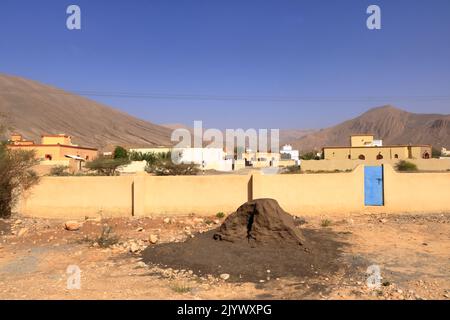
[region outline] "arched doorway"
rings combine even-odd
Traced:
[[[423,155],[424,160],[425,159],[429,159],[430,158],[430,154],[427,152],[426,151]]]

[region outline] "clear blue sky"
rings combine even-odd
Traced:
[[[203,120],[208,127],[229,128],[247,127],[262,128],[318,128],[328,126],[357,115],[374,106],[390,103],[412,112],[450,113],[450,0],[370,0],[144,0],[0,0],[0,72],[27,77],[71,91],[92,91],[104,93],[137,93],[146,97],[93,96],[92,98],[156,123],[179,123],[192,124],[193,120]],[[69,4],[78,4],[82,11],[82,31],[66,30],[66,9]],[[366,28],[366,7],[376,3],[382,8],[382,30],[371,31]],[[202,99],[150,99],[151,94],[200,96]],[[205,96],[226,97],[221,100],[203,99]],[[294,101],[284,101],[292,96]]]

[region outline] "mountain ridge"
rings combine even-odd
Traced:
[[[428,144],[438,148],[450,144],[450,115],[440,114],[422,114],[409,112],[390,105],[386,105],[370,109],[359,116],[335,125],[307,135],[290,143],[295,147],[304,150],[318,150],[325,146],[349,146],[349,137],[353,134],[373,134],[376,139],[382,139],[384,144],[388,145],[397,144]]]
[[[170,136],[172,130],[132,116],[122,111],[60,89],[31,80],[0,73],[0,111],[6,124],[7,134],[16,131],[22,134],[25,138],[39,142],[41,134],[55,134],[64,133],[73,136],[74,143],[82,145],[104,149],[117,145],[122,145],[126,147],[153,146],[171,144]]]

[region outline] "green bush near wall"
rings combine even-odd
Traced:
[[[400,160],[395,166],[396,170],[398,171],[407,172],[411,172],[418,171],[418,169],[417,165],[411,162],[409,162],[405,160]]]

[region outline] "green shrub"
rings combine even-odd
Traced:
[[[191,291],[193,289],[190,286],[184,283],[176,283],[171,285],[171,288],[174,292],[182,294],[183,293],[187,293]]]
[[[114,245],[118,243],[119,238],[115,235],[112,233],[112,229],[110,226],[104,225],[106,226],[103,226],[101,235],[94,241],[102,248],[107,248]]]
[[[225,217],[225,214],[222,212],[218,212],[216,215],[217,218],[221,219]]]
[[[183,163],[177,164],[173,162],[169,153],[165,154],[159,154],[157,159],[152,163],[147,162],[146,170],[148,173],[152,173],[158,176],[165,176],[188,175],[197,175],[199,171],[199,165],[190,163]]]
[[[396,170],[398,171],[411,172],[418,171],[417,165],[411,162],[406,161],[404,160],[400,160],[395,166]]]
[[[328,219],[325,219],[321,221],[321,226],[324,227],[328,227],[332,225],[332,221]]]
[[[6,218],[11,217],[12,209],[21,192],[30,188],[39,181],[39,178],[36,173],[36,172],[31,169],[39,162],[35,159],[35,155],[34,151],[10,150],[4,145],[0,145],[0,218]]]
[[[130,161],[126,158],[121,158],[113,159],[101,156],[94,160],[86,163],[86,168],[92,171],[95,171],[98,175],[107,176],[112,176],[116,175],[117,169],[130,163]]]
[[[292,166],[288,166],[283,169],[282,174],[297,174],[301,173],[301,169],[300,166],[294,165]]]
[[[120,146],[117,146],[114,151],[113,156],[114,159],[128,159],[128,153],[126,149]]]

